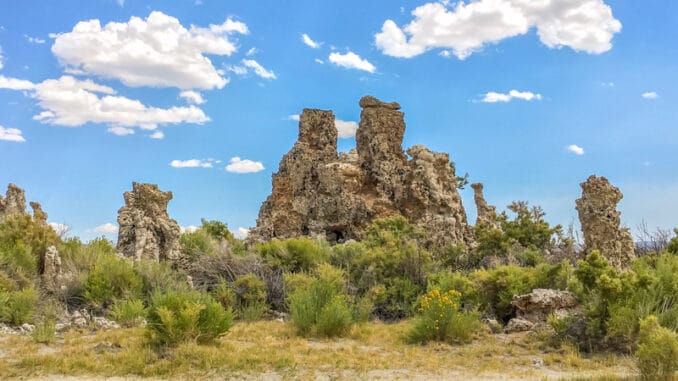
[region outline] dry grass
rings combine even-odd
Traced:
[[[446,344],[412,345],[405,344],[404,337],[409,327],[409,322],[390,324],[374,322],[355,327],[348,338],[329,340],[309,340],[295,336],[293,325],[272,321],[236,324],[216,345],[203,346],[192,343],[183,344],[162,358],[145,343],[143,329],[135,328],[88,334],[70,332],[49,345],[34,343],[29,337],[17,336],[0,337],[0,379],[10,378],[43,377],[49,375],[65,375],[85,378],[96,377],[145,377],[186,379],[259,378],[265,374],[287,379],[306,379],[320,377],[334,379],[448,379],[555,379],[580,377],[628,375],[632,368],[632,360],[623,357],[597,356],[586,358],[570,348],[557,353],[542,354],[537,349],[538,345],[527,335],[491,335],[483,332],[471,345],[451,346]],[[98,343],[108,342],[113,350],[94,350]]]

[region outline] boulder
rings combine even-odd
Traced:
[[[527,320],[533,323],[545,323],[550,315],[554,315],[558,318],[568,317],[578,310],[579,305],[576,297],[572,292],[549,289],[534,289],[531,293],[523,295],[517,295],[513,297],[511,304],[517,308],[516,317]]]

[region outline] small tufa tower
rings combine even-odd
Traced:
[[[124,193],[125,205],[119,210],[117,219],[119,227],[117,250],[120,255],[134,259],[135,261],[145,259],[157,261],[164,260],[170,261],[175,265],[179,264],[181,255],[179,242],[180,228],[177,222],[169,217],[166,207],[173,196],[171,192],[162,192],[156,184],[147,184],[133,182],[133,191]]]
[[[582,188],[582,197],[575,201],[584,238],[585,252],[589,253],[593,250],[599,250],[602,256],[606,258],[612,266],[621,271],[629,267],[634,257],[634,243],[629,229],[620,226],[620,212],[616,210],[616,206],[623,197],[622,192],[616,187],[612,186],[606,178],[592,175],[584,182],[580,184]]]

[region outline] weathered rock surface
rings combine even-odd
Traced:
[[[47,220],[48,216],[43,210],[40,203],[32,201],[29,203],[33,211],[33,219],[37,222],[39,222],[43,224],[47,224]]]
[[[476,206],[477,214],[476,226],[482,225],[489,226],[497,226],[497,220],[496,207],[488,204],[484,197],[483,190],[484,187],[482,183],[474,183],[470,185],[474,191],[474,201]]]
[[[456,186],[455,173],[447,154],[433,152],[419,144],[403,152],[402,142],[405,129],[404,116],[397,103],[385,103],[368,96],[359,100],[362,108],[360,124],[356,134],[356,149],[349,152],[337,154],[337,132],[332,111],[304,109],[300,117],[298,139],[291,151],[284,156],[272,180],[273,186],[272,192],[260,209],[256,227],[251,230],[248,238],[250,242],[266,241],[275,238],[284,239],[299,236],[324,236],[331,242],[341,242],[351,239],[361,239],[366,228],[374,219],[400,214],[428,233],[432,245],[443,245],[454,242],[465,245],[473,240]]]
[[[548,289],[535,289],[528,294],[514,296],[511,304],[516,307],[516,317],[511,319],[504,330],[507,333],[526,331],[546,324],[549,316],[555,315],[558,319],[571,316],[580,311],[579,305],[575,295],[568,291],[564,291]]]
[[[157,261],[167,260],[179,265],[181,258],[179,242],[180,228],[176,221],[170,218],[167,211],[167,205],[173,196],[171,192],[163,192],[154,184],[146,184],[133,182],[133,191],[124,193],[125,205],[118,212],[118,220],[119,228],[117,248],[118,253],[135,260],[148,259]]]
[[[599,250],[612,266],[619,270],[623,270],[629,266],[634,257],[634,243],[629,229],[620,226],[620,212],[616,210],[616,206],[623,197],[622,191],[611,185],[605,177],[599,177],[591,175],[585,182],[580,184],[582,188],[582,197],[576,200],[576,208],[578,212],[585,243],[585,250],[588,254],[591,250]]]
[[[62,268],[61,258],[57,249],[55,246],[49,246],[44,256],[43,261],[44,266],[42,276],[43,284],[46,289],[51,292],[58,292],[65,284],[65,278]]]
[[[12,183],[8,185],[5,198],[0,194],[0,219],[11,215],[26,214],[26,201],[25,194],[24,190]]]

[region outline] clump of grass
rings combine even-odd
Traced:
[[[131,327],[136,326],[142,323],[146,316],[146,309],[143,303],[140,299],[134,299],[130,300],[120,300],[115,302],[110,311],[111,316],[116,322],[125,327]]]
[[[32,339],[37,343],[48,344],[54,342],[56,332],[55,323],[53,319],[46,318],[37,325],[31,334]]]

